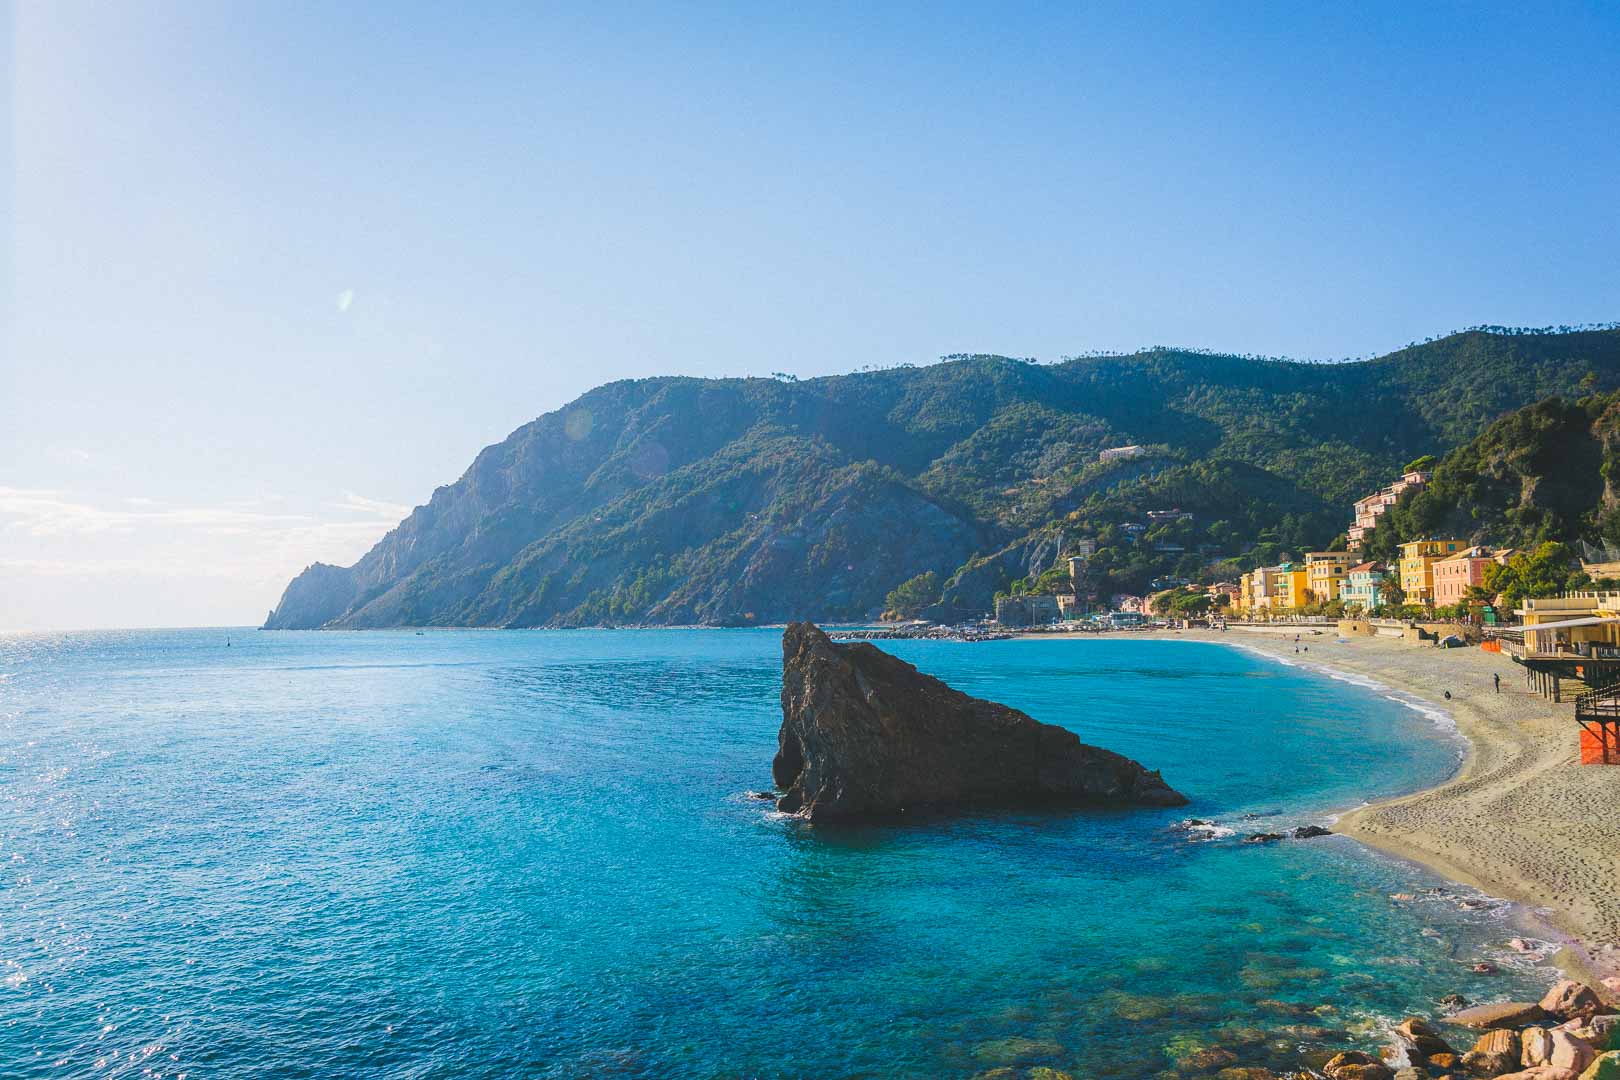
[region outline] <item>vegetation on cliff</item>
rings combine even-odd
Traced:
[[[1098,590],[1137,591],[1164,574],[1189,576],[1215,559],[1265,561],[1321,543],[1341,528],[1350,503],[1418,454],[1441,454],[1475,437],[1500,415],[1550,396],[1620,390],[1620,331],[1512,335],[1470,331],[1358,363],[1307,364],[1167,349],[1041,364],[990,356],[810,380],[658,378],[608,384],[524,426],[481,453],[460,480],[439,490],[351,568],[316,565],[293,581],[265,625],[275,628],[425,625],[736,624],[871,617],[902,584],[906,609],[949,618],[981,613],[997,590],[1042,579],[1079,539],[1095,540],[1094,583]],[[1550,491],[1519,524],[1551,535],[1569,511]],[[1143,447],[1136,456],[1100,461],[1100,450],[1127,445]],[[1149,510],[1184,509],[1192,519],[1150,520]]]
[[[1620,393],[1599,393],[1572,400],[1554,396],[1516,410],[1490,424],[1479,436],[1453,450],[1434,465],[1430,482],[1421,492],[1409,492],[1385,513],[1367,543],[1370,556],[1391,559],[1402,541],[1434,536],[1456,537],[1479,543],[1530,549],[1549,543],[1577,545],[1582,542],[1620,544],[1620,413]]]

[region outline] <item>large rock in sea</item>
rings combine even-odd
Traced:
[[[783,794],[777,808],[818,822],[881,819],[924,808],[1111,805],[1176,806],[1187,802],[1158,775],[1125,756],[1085,744],[1064,728],[1038,722],[1018,710],[961,693],[868,643],[835,644],[812,623],[789,624],[784,634],[783,719],[772,775]]]

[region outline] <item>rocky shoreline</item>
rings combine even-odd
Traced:
[[[1206,1037],[1180,1036],[1159,1050],[1165,1067],[1149,1074],[1161,1080],[1494,1080],[1620,1080],[1620,979],[1599,988],[1567,979],[1554,985],[1540,1000],[1471,1004],[1455,993],[1438,1002],[1434,1017],[1408,1016],[1397,1024],[1369,1030],[1365,1025],[1344,1022],[1340,1007],[1263,1000],[1259,1004],[1279,1017],[1277,1024],[1265,1027],[1213,1023]],[[1082,1080],[1078,1075],[1053,1066],[1026,1062],[1059,1056],[1063,1048],[1040,1039],[1013,1037],[987,1041],[974,1049],[979,1059],[1009,1061],[974,1073],[973,1080]],[[1161,1014],[1153,1000],[1122,993],[1120,1017],[1145,1021]]]

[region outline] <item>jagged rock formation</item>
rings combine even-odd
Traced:
[[[1174,806],[1187,803],[1158,774],[1121,755],[1083,743],[1071,731],[1036,721],[1016,709],[965,695],[868,643],[835,644],[816,625],[794,622],[784,632],[783,719],[772,775],[782,794],[777,808],[818,822],[880,819],[923,808],[1110,805]]]

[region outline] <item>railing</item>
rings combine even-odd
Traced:
[[[1620,688],[1613,684],[1601,688],[1587,691],[1577,696],[1575,703],[1576,718],[1620,718]]]

